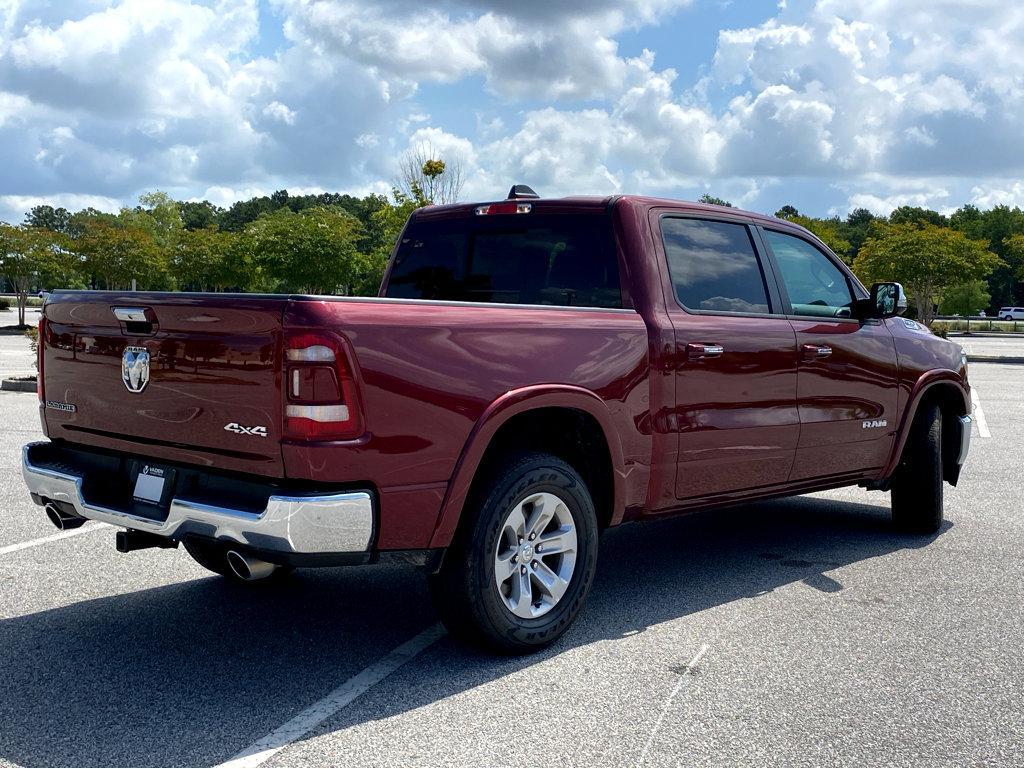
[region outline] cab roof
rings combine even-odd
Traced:
[[[799,225],[767,215],[736,208],[704,203],[638,195],[614,195],[610,196],[571,196],[559,198],[525,198],[496,200],[429,206],[417,210],[413,215],[417,218],[429,219],[438,218],[457,218],[463,216],[472,216],[478,207],[513,202],[529,203],[537,212],[557,213],[606,211],[617,205],[643,209],[661,208],[738,216],[752,219],[762,222],[782,223],[792,228],[803,230]]]

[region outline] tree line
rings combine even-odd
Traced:
[[[25,299],[32,290],[58,288],[324,293],[354,295],[376,293],[392,246],[412,210],[428,201],[396,191],[391,198],[373,194],[362,198],[333,193],[293,196],[282,190],[269,196],[254,197],[223,209],[207,201],[175,201],[161,191],[141,195],[138,205],[113,214],[89,208],[74,213],[44,204],[33,207],[19,226],[0,223],[0,273],[19,298],[19,323],[23,324]]]
[[[899,206],[888,216],[878,216],[863,208],[854,210],[846,217],[816,218],[802,215],[794,206],[785,205],[774,216],[799,224],[812,232],[847,263],[866,285],[879,281],[897,281],[903,284],[912,303],[912,314],[924,322],[930,322],[935,314],[962,315],[992,314],[1003,306],[1024,306],[1024,210],[1002,205],[984,211],[968,203],[947,216],[933,210],[911,206]],[[729,202],[705,194],[701,202],[730,206]]]
[[[362,198],[336,192],[293,196],[284,190],[238,202],[225,209],[207,201],[176,201],[160,190],[141,195],[138,205],[111,214],[88,208],[73,213],[63,208],[39,204],[26,213],[24,222],[16,226],[0,222],[0,277],[18,297],[19,325],[24,325],[26,298],[33,289],[69,288],[206,291],[372,295],[377,291],[392,248],[412,210],[426,205],[456,201],[464,181],[460,162],[441,160],[428,142],[409,151],[401,158],[401,173],[389,196],[371,194]]]
[[[18,294],[19,323],[23,324],[26,298],[32,290],[58,288],[321,293],[370,296],[377,291],[391,249],[411,211],[432,202],[452,202],[461,191],[461,170],[454,164],[447,166],[428,151],[412,158],[391,196],[329,193],[295,196],[284,190],[219,207],[207,201],[177,201],[160,191],[142,194],[137,205],[112,214],[88,208],[75,212],[40,204],[29,211],[20,225],[0,223],[0,273],[6,289]],[[968,315],[1024,303],[1024,210],[999,205],[985,212],[968,203],[948,216],[926,208],[902,206],[885,218],[859,208],[844,218],[810,218],[787,204],[775,214],[808,228],[849,264],[864,283],[895,279],[906,286],[916,317],[928,323],[935,313]],[[729,206],[727,201],[705,195],[701,201]]]

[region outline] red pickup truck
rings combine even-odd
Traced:
[[[640,197],[539,199],[516,193],[508,201],[423,208],[410,218],[396,246],[378,297],[56,291],[45,304],[39,342],[40,410],[47,441],[24,447],[23,471],[33,499],[61,529],[93,519],[116,524],[120,551],[181,545],[202,565],[229,578],[250,581],[278,576],[297,566],[332,566],[399,557],[424,566],[442,619],[455,634],[499,650],[530,651],[556,639],[579,613],[594,577],[600,531],[624,522],[850,485],[892,492],[893,517],[902,529],[928,535],[941,526],[943,482],[956,483],[970,443],[970,400],[965,359],[959,347],[900,315],[906,302],[899,284],[877,284],[869,291],[812,233],[785,221],[727,208]]]

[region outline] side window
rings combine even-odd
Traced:
[[[672,282],[680,303],[689,310],[752,313],[769,313],[769,306],[766,285],[748,228],[742,224],[685,218],[664,217],[661,221],[662,234]]]
[[[851,317],[853,301],[847,276],[823,253],[806,241],[796,237],[765,229],[765,237],[778,265],[783,283],[789,296],[793,314],[818,317]]]

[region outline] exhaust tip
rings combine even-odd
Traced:
[[[74,529],[83,525],[87,519],[82,517],[64,512],[54,503],[50,502],[45,505],[44,510],[48,518],[57,529],[63,531]]]
[[[236,550],[229,550],[226,555],[227,563],[233,574],[239,579],[246,582],[262,580],[268,578],[277,570],[278,566],[262,560],[248,556]]]

